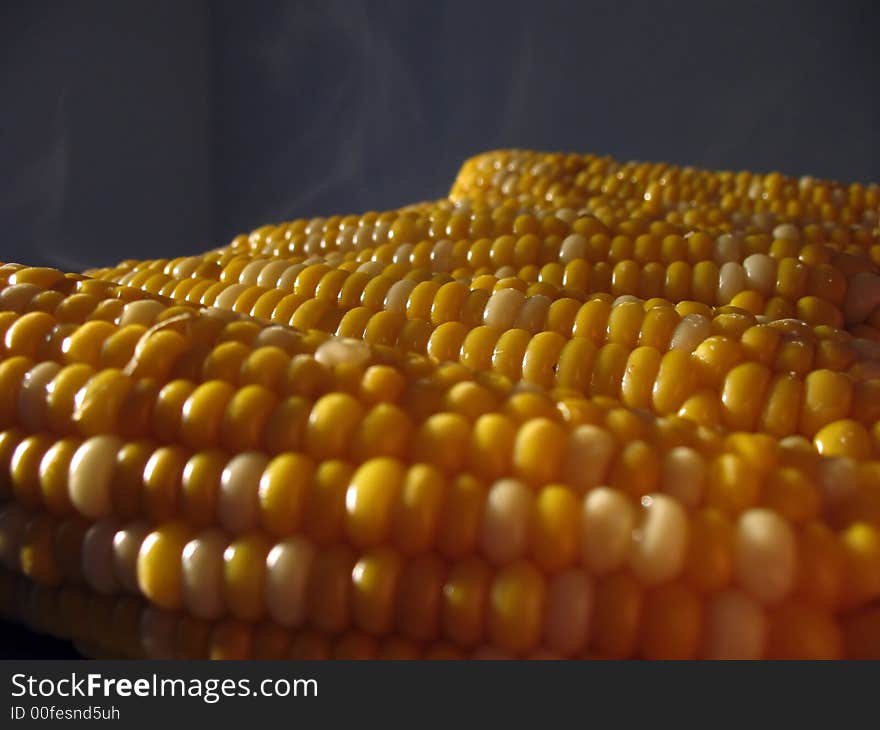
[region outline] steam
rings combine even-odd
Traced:
[[[300,118],[290,120],[290,134],[279,148],[273,149],[267,179],[290,179],[290,184],[274,191],[275,195],[266,202],[260,220],[275,220],[313,214],[315,202],[332,190],[370,174],[371,150],[395,150],[394,129],[423,127],[425,108],[409,65],[399,57],[390,38],[368,12],[367,3],[337,0],[328,2],[282,4],[280,21],[272,36],[260,44],[261,64],[266,70],[272,92],[280,98],[294,94],[301,96],[291,104],[278,106],[295,109]],[[382,194],[384,175],[375,174],[366,182]],[[253,194],[266,198],[266,188],[254,185]],[[389,201],[390,206],[410,201]]]
[[[526,127],[529,117],[526,109],[529,89],[533,87],[534,82],[532,76],[536,65],[534,61],[535,57],[534,38],[531,24],[526,13],[520,12],[515,15],[519,21],[518,35],[520,40],[517,45],[518,53],[511,59],[513,66],[510,73],[510,84],[506,96],[505,127],[500,135],[507,145],[515,147],[522,146],[522,137],[527,131]]]
[[[25,261],[32,260],[34,249],[49,263],[73,270],[80,268],[82,263],[70,258],[63,250],[60,237],[69,176],[69,155],[67,93],[66,89],[59,93],[45,138],[48,142],[23,162],[16,160],[14,165],[7,163],[2,166],[8,174],[0,177],[0,221],[28,221],[30,229],[23,240],[12,242],[15,253]],[[11,147],[11,151],[19,151],[18,147]],[[13,225],[14,230],[22,229]]]

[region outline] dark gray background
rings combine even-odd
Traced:
[[[389,207],[444,194],[463,157],[484,149],[510,145],[586,151],[707,166],[782,171],[864,181],[880,179],[880,151],[874,133],[880,126],[877,14],[872,2],[521,2],[373,2],[333,0],[303,2],[155,1],[5,2],[0,7],[0,259],[46,262],[69,268],[203,250],[264,222],[298,216]]]
[[[444,194],[464,156],[504,145],[586,151],[704,166],[769,170],[863,181],[880,180],[878,11],[871,2],[529,2],[376,2],[349,1],[258,2],[187,0],[40,2],[0,1],[0,259],[52,264],[69,269],[204,250],[269,220],[388,207]],[[34,640],[22,631],[0,631],[0,656],[66,654],[62,645]]]

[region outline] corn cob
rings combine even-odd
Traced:
[[[871,215],[876,190],[809,182],[810,200],[783,178],[748,179],[768,195],[750,203],[742,179],[722,174],[667,170],[664,206],[644,207],[657,196],[641,166],[594,167],[557,181],[547,199],[494,200],[491,189],[470,194],[466,164],[452,194],[474,199],[419,204],[405,210],[267,226],[205,256],[123,264],[85,277],[16,266],[0,267],[0,382],[9,394],[0,411],[0,606],[10,617],[75,641],[92,655],[212,658],[647,658],[872,657],[880,645],[880,442],[875,303],[877,248]],[[561,206],[562,195],[583,197],[581,210]]]
[[[384,271],[395,280],[415,270],[470,280],[487,275],[521,279],[546,295],[563,286],[569,294],[606,291],[619,295],[662,296],[675,301],[694,297],[708,304],[727,304],[737,296],[758,314],[767,306],[769,316],[800,316],[816,323],[863,322],[880,302],[875,260],[880,254],[873,231],[861,227],[840,237],[840,227],[828,232],[817,226],[778,225],[765,233],[751,233],[743,226],[723,232],[626,217],[623,229],[615,231],[593,216],[522,215],[499,214],[499,209],[466,209],[451,216],[439,205],[425,215],[405,211],[332,219],[317,219],[264,227],[238,239],[215,255],[226,259],[206,268],[224,283],[256,284],[285,289],[293,285],[308,262],[374,277]],[[198,258],[153,262],[129,262],[115,271],[100,273],[136,286],[170,287],[174,278],[202,277],[207,265]],[[326,287],[342,287],[344,275],[329,273]],[[190,296],[215,295],[215,290],[197,286]],[[284,268],[282,254],[296,257]]]
[[[880,203],[880,186],[854,183],[849,186],[806,176],[796,179],[775,172],[765,175],[746,172],[712,171],[650,163],[624,162],[588,155],[557,154],[518,150],[504,150],[482,154],[465,161],[451,190],[451,198],[499,202],[512,199],[524,207],[576,207],[601,196],[674,205],[683,202],[703,210],[715,203],[721,208],[743,214],[768,212],[794,219],[834,222],[844,226],[863,221],[875,227]]]
[[[616,397],[629,407],[652,409],[662,414],[678,412],[706,425],[751,428],[760,416],[764,428],[783,437],[799,431],[812,438],[823,426],[852,415],[871,425],[870,401],[852,396],[874,389],[875,360],[860,358],[860,352],[877,357],[877,347],[868,341],[842,339],[846,333],[822,332],[823,340],[808,329],[786,330],[786,323],[751,324],[754,320],[744,313],[723,313],[711,321],[699,314],[680,316],[671,306],[657,306],[645,312],[640,303],[627,301],[612,307],[598,299],[581,308],[584,316],[575,318],[572,332],[547,332],[531,337],[524,329],[480,326],[465,334],[463,325],[453,321],[437,327],[425,343],[427,352],[442,360],[459,360],[473,369],[493,371],[509,379],[596,396]],[[30,374],[27,350],[17,343],[30,343],[57,325],[50,313],[27,313],[6,331],[7,359],[0,371],[29,382],[25,394],[32,394],[56,378],[65,379],[73,372],[84,373],[76,355],[83,349],[89,358],[83,365],[126,366],[145,330],[144,324],[119,327],[105,321],[96,329],[92,324],[70,337],[75,346],[64,355],[69,367],[62,373],[60,364],[40,363]],[[256,374],[271,363],[275,376],[276,396],[296,393],[297,374],[305,366],[275,349],[256,348],[250,352],[246,343],[222,343],[208,352],[204,343],[204,376],[224,375],[227,359],[247,359],[248,370]],[[85,396],[77,417],[84,423],[90,422],[88,404],[102,401],[90,395],[106,389],[111,382],[126,394],[145,367],[143,363],[130,374],[115,372],[110,380],[102,373],[82,384]],[[170,324],[155,341],[167,341],[170,349],[163,353],[159,344],[153,347],[167,372],[185,377],[197,356],[184,351]],[[236,385],[256,385],[249,374],[241,380],[233,376],[225,394],[219,386],[184,402],[194,424],[202,423],[201,403],[233,398]],[[779,392],[763,415],[745,406],[754,387]],[[22,418],[34,419],[42,406],[37,398],[23,396],[18,409]],[[650,327],[637,328],[640,319],[650,325],[665,318],[665,337],[653,336]],[[158,316],[163,306],[151,301],[152,314]],[[392,344],[393,337],[374,338],[381,344]],[[100,358],[105,346],[95,339],[104,336],[108,355]],[[231,433],[240,433],[241,424],[227,426]],[[822,365],[847,370],[841,374]],[[120,340],[127,349],[113,346]],[[244,392],[252,398],[253,388]]]
[[[450,246],[451,255],[442,262],[437,258],[429,268],[412,266],[406,261],[361,261],[344,257],[341,263],[319,259],[271,259],[236,256],[206,276],[194,275],[179,279],[162,270],[172,265],[163,261],[133,264],[130,268],[98,272],[101,277],[157,294],[196,303],[223,306],[256,316],[278,318],[317,297],[346,311],[354,302],[378,308],[405,309],[416,286],[433,293],[446,283],[448,290],[481,291],[513,288],[552,301],[561,298],[582,300],[590,294],[607,293],[616,296],[639,296],[645,299],[694,300],[710,305],[733,305],[775,319],[797,316],[811,324],[850,325],[862,323],[875,311],[874,289],[880,281],[871,262],[851,256],[839,262],[849,273],[827,262],[811,266],[791,256],[776,260],[765,254],[751,254],[740,262],[732,259],[719,264],[703,259],[692,266],[682,260],[666,265],[657,261],[639,262],[631,258],[592,263],[587,240],[577,233],[565,238],[552,256],[560,260],[494,268],[486,266],[456,265],[453,253],[463,262],[479,246],[488,254],[488,238],[467,246]],[[478,319],[488,302],[482,301],[470,305]],[[282,291],[292,296],[276,316],[274,310],[282,299]],[[530,237],[535,247],[539,246],[538,238]],[[518,245],[511,236],[505,242]]]

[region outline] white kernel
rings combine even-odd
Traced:
[[[392,262],[398,264],[409,265],[411,261],[411,256],[414,249],[414,244],[410,243],[405,243],[400,245],[396,248],[392,257]]]
[[[374,224],[363,219],[359,219],[355,224],[345,223],[341,224],[339,235],[337,237],[337,246],[339,243],[339,236],[345,235],[344,245],[344,250],[350,250],[358,247],[369,246],[372,235]]]
[[[294,536],[276,544],[269,552],[267,558],[266,606],[272,618],[282,626],[290,628],[301,626],[305,622],[309,579],[316,552],[314,545],[303,536]]]
[[[308,266],[303,262],[295,264],[289,265],[278,277],[276,284],[276,288],[285,291],[292,291],[296,280],[299,274]]]
[[[191,277],[203,262],[202,258],[198,256],[191,256],[183,259],[176,264],[172,270],[171,275],[177,279],[183,279]]]
[[[118,592],[120,586],[116,576],[114,556],[114,539],[119,527],[118,521],[114,518],[100,520],[92,525],[85,534],[82,546],[82,573],[87,583],[98,593],[108,595]]]
[[[383,307],[387,310],[405,314],[409,297],[412,291],[417,286],[417,282],[411,279],[400,279],[393,284],[389,289],[386,295]]]
[[[582,517],[582,560],[585,567],[594,575],[603,575],[618,569],[625,561],[630,548],[631,536],[636,524],[635,510],[629,500],[623,493],[608,487],[600,487],[589,492],[584,498]]]
[[[717,292],[718,302],[721,304],[727,304],[738,294],[747,288],[746,283],[746,276],[743,267],[740,263],[729,261],[722,265],[719,272],[719,278]]]
[[[790,223],[784,223],[776,226],[773,230],[773,236],[775,239],[796,241],[800,241],[800,232],[797,227]]]
[[[291,352],[299,341],[299,335],[286,327],[276,325],[265,328],[261,331],[254,340],[255,347],[274,346],[286,351]]]
[[[218,514],[221,525],[230,532],[237,534],[256,527],[259,521],[259,510],[258,491],[260,479],[268,461],[266,456],[258,452],[244,452],[233,457],[224,468],[221,478],[218,505]]]
[[[488,494],[483,522],[483,549],[489,560],[496,564],[505,564],[522,557],[528,549],[529,525],[534,495],[533,491],[521,481],[512,479],[503,479],[494,483]]]
[[[628,303],[634,303],[640,305],[644,305],[644,300],[643,300],[636,296],[631,294],[623,294],[614,299],[612,303],[612,308]]]
[[[727,233],[717,237],[715,249],[715,262],[720,266],[728,262],[741,262],[744,254],[744,247],[742,239],[737,235]]]
[[[121,327],[133,324],[139,324],[148,327],[152,326],[156,321],[159,315],[165,311],[166,307],[160,302],[152,300],[144,299],[127,303],[117,320],[117,325]]]
[[[369,361],[371,354],[370,347],[366,342],[352,338],[340,337],[331,337],[320,345],[315,351],[315,360],[326,367],[331,368],[341,364],[350,364],[358,366],[362,366]]]
[[[32,433],[38,433],[47,429],[46,399],[48,392],[47,387],[62,368],[56,362],[43,362],[36,365],[25,374],[18,397],[18,414],[20,422],[25,431]]]
[[[373,246],[373,229],[372,225],[368,224],[360,227],[353,233],[352,242],[355,250],[360,250]]]
[[[0,290],[0,311],[8,311],[21,312],[27,307],[35,296],[41,293],[44,290],[33,284],[27,283],[8,286]]]
[[[68,486],[71,503],[82,515],[94,519],[109,516],[113,510],[111,494],[112,478],[114,474],[117,454],[123,444],[122,439],[109,435],[99,435],[86,440],[76,451],[71,460],[68,476]]]
[[[351,228],[347,228],[340,231],[336,236],[335,243],[337,250],[342,251],[349,251],[353,246],[353,242],[355,233],[355,229]]]
[[[564,239],[560,245],[559,260],[564,265],[573,261],[586,258],[588,247],[587,239],[582,234],[571,234]]]
[[[182,600],[188,611],[197,617],[208,620],[216,620],[224,614],[225,608],[223,597],[224,561],[223,554],[229,543],[229,537],[219,529],[208,529],[200,533],[186,544],[183,550],[181,559],[182,579]]]
[[[704,340],[712,335],[712,326],[710,320],[703,315],[694,313],[684,316],[674,330],[670,343],[670,349],[691,352]]]
[[[240,284],[233,284],[225,288],[214,300],[213,306],[223,309],[232,309],[237,299],[250,288],[248,285],[239,283]]]
[[[238,321],[245,321],[246,315],[214,306],[204,308],[201,312],[202,316],[207,317],[225,324]],[[181,316],[189,316],[187,315],[178,315]]]
[[[745,258],[743,265],[747,284],[749,288],[757,291],[764,296],[772,296],[776,285],[777,265],[773,258],[765,254],[755,253]]]
[[[484,312],[484,324],[504,331],[512,328],[525,301],[525,294],[517,289],[505,288],[492,293],[486,305]]]
[[[389,238],[389,234],[391,229],[391,223],[387,221],[381,221],[376,223],[373,232],[373,243],[378,246],[387,242]]]
[[[302,247],[302,252],[308,256],[316,256],[322,253],[325,247],[325,244],[321,235],[319,234],[310,234],[307,238]]]
[[[259,272],[255,283],[259,286],[269,289],[277,287],[278,280],[281,275],[289,266],[289,262],[285,260],[274,260],[262,266]]]
[[[556,211],[556,217],[569,225],[574,222],[577,217],[577,213],[574,209],[568,208],[561,208]]]
[[[113,538],[113,555],[115,575],[118,583],[126,590],[133,593],[140,592],[137,576],[137,562],[142,543],[151,531],[150,527],[146,522],[136,521],[128,524],[118,529]]]
[[[779,447],[786,450],[802,452],[803,453],[812,453],[813,449],[813,442],[801,435],[790,435],[781,438],[779,441]]]
[[[643,514],[642,524],[633,532],[633,537],[629,558],[629,565],[635,575],[647,585],[655,585],[675,578],[683,570],[689,536],[689,528],[687,515],[683,507],[675,499],[663,494],[653,494],[642,498]]]
[[[371,277],[375,277],[381,275],[386,268],[386,264],[383,262],[370,260],[362,263],[356,269],[357,272],[366,274]]]
[[[663,491],[686,507],[691,508],[696,507],[701,503],[707,471],[706,463],[700,453],[689,447],[679,446],[669,451],[665,457],[662,468],[661,483]]]
[[[443,239],[436,242],[432,248],[430,254],[431,269],[435,272],[443,273],[448,272],[452,269],[453,259],[452,255],[454,244],[450,239]]]
[[[735,556],[735,573],[738,584],[761,602],[770,604],[778,602],[786,596],[794,586],[797,566],[797,547],[794,533],[786,521],[771,509],[757,508],[744,512],[738,520]]]
[[[535,295],[526,298],[514,323],[514,327],[526,330],[533,333],[541,332],[545,324],[551,303],[548,297],[541,295]]]
[[[238,278],[238,283],[250,286],[256,286],[263,269],[270,263],[271,259],[261,258],[257,258],[246,265],[241,271]]]
[[[565,482],[577,490],[583,492],[599,485],[604,482],[614,454],[614,439],[607,431],[591,424],[586,424],[577,427],[569,433],[562,469],[562,475]]]

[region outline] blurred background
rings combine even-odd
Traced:
[[[271,221],[392,207],[445,194],[463,158],[486,149],[510,146],[581,151],[715,168],[769,170],[863,182],[880,180],[880,57],[878,4],[869,0],[825,2],[671,2],[451,1],[441,2],[150,0],[56,2],[1,0],[0,9],[0,258],[75,270],[125,259],[184,255],[223,244],[237,233]],[[72,655],[69,648],[7,628],[0,635],[0,656]]]

